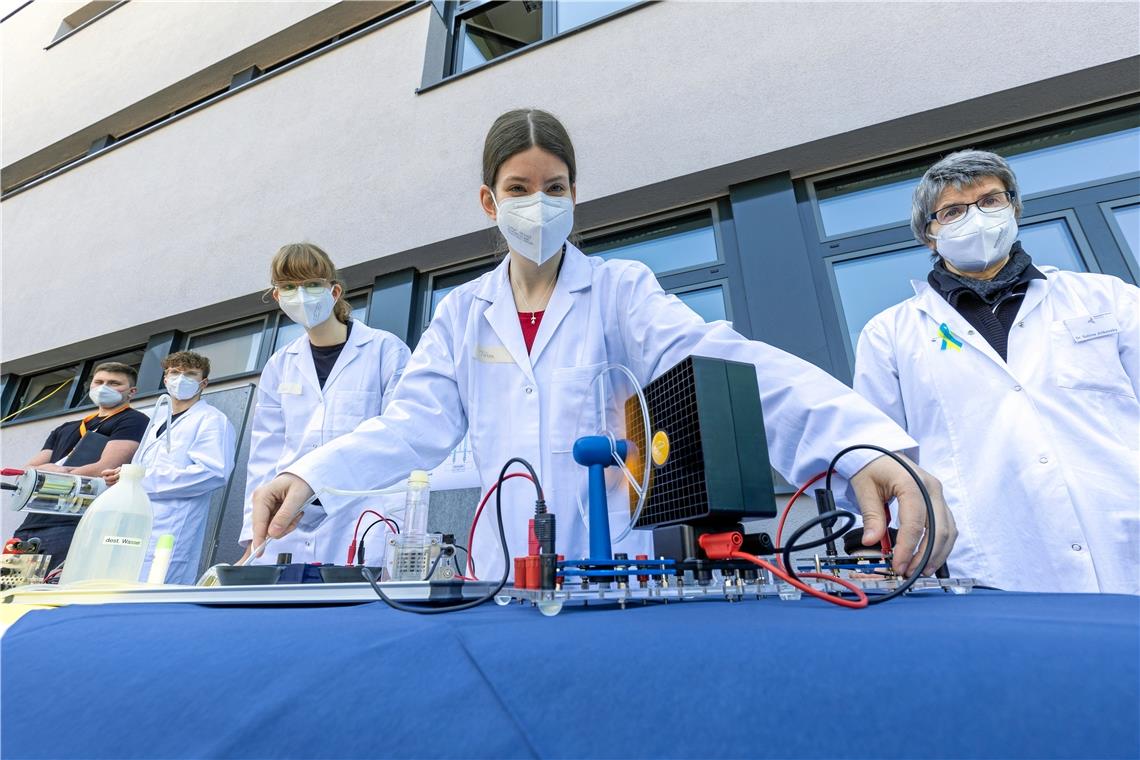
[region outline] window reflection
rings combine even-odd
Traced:
[[[1129,258],[1134,274],[1140,278],[1140,203],[1113,208],[1113,217],[1124,243],[1124,252]]]
[[[255,371],[263,333],[263,319],[233,327],[193,336],[189,340],[188,349],[206,356],[211,362],[211,378],[221,377]]]
[[[719,286],[676,293],[677,297],[697,313],[705,322],[710,322],[727,319],[727,310],[723,288]]]
[[[583,247],[585,252],[608,260],[613,258],[639,261],[645,264],[658,275],[717,262],[719,258],[711,213],[706,212],[637,230],[610,235],[592,240]]]
[[[993,146],[992,150],[1006,157],[1017,177],[1021,193],[1025,196],[1134,175],[1140,173],[1140,127],[1135,126],[1138,115],[1130,113],[1097,122],[1088,123],[1045,135],[1020,139]],[[934,158],[875,176],[851,179],[847,178],[816,185],[818,207],[825,234],[831,236],[906,223],[913,189]]]

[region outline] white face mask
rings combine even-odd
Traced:
[[[165,380],[165,386],[169,394],[175,399],[182,401],[186,401],[195,397],[201,389],[200,381],[185,375],[168,375]]]
[[[1013,207],[1011,206],[996,213],[985,213],[972,206],[964,218],[959,222],[943,228],[938,235],[932,236],[936,245],[936,252],[961,272],[980,272],[1007,257],[1017,237],[1018,229]]]
[[[497,212],[497,225],[513,251],[540,265],[552,258],[562,247],[573,227],[573,200],[568,196],[550,196],[540,192],[528,196],[507,198],[500,202],[494,200]]]
[[[335,301],[332,295],[331,289],[322,289],[320,294],[314,295],[305,288],[297,287],[292,294],[280,293],[279,298],[279,305],[282,310],[290,319],[306,328],[311,328],[324,322],[330,317],[333,311]]]
[[[89,398],[98,406],[102,408],[114,408],[121,405],[124,400],[124,394],[106,385],[100,385],[91,388],[89,392]]]

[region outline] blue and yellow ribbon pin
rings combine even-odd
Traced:
[[[956,350],[960,351],[963,344],[961,340],[954,336],[947,324],[942,323],[939,328],[937,338],[941,338],[941,350],[946,350],[949,346]]]

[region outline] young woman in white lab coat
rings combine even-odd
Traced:
[[[164,534],[173,534],[174,544],[165,580],[167,584],[193,584],[197,579],[211,496],[224,486],[233,469],[235,453],[235,430],[226,415],[202,399],[201,395],[208,383],[210,365],[207,357],[185,351],[171,354],[163,359],[164,384],[170,396],[170,422],[162,405],[156,406],[153,418],[131,462],[146,468],[142,485],[150,500],[153,512],[152,532],[139,580],[147,581],[158,538]],[[118,481],[119,468],[102,473],[109,486]]]
[[[411,352],[397,336],[354,320],[330,256],[314,244],[288,244],[279,250],[271,264],[272,295],[286,315],[305,328],[305,333],[272,354],[259,379],[247,474],[245,515],[240,539],[248,555],[253,531],[251,496],[255,490],[295,464],[300,457],[347,434],[363,421],[380,415],[390,399]],[[323,494],[320,500],[329,517],[313,530],[296,530],[257,559],[258,563],[275,563],[278,554],[289,553],[295,563],[319,562],[345,564],[356,521],[362,510],[386,501],[381,499],[351,499]]]
[[[254,493],[254,538],[285,533],[306,498],[325,487],[375,489],[440,463],[467,431],[484,488],[493,486],[504,463],[512,456],[524,457],[537,468],[550,510],[558,517],[557,551],[569,558],[588,556],[588,534],[578,513],[576,492],[583,480],[570,452],[592,378],[605,363],[625,364],[643,386],[692,353],[756,364],[772,466],[794,483],[825,469],[837,451],[853,443],[872,443],[894,450],[911,450],[915,444],[898,426],[828,374],[789,354],[737,334],[727,322],[707,324],[677,298],[664,292],[649,269],[638,262],[589,258],[566,240],[573,226],[576,168],[573,148],[563,126],[550,114],[533,109],[504,113],[492,126],[484,147],[480,205],[506,238],[510,253],[495,270],[454,290],[443,300],[410,361],[393,400],[384,414],[283,469],[285,473]],[[897,463],[859,453],[844,458],[838,468],[864,506],[867,543],[877,542],[883,528],[882,503],[899,496],[903,526],[896,567],[905,570],[922,537],[925,513],[914,482]],[[508,484],[503,493],[504,528],[512,556],[527,553],[527,518],[533,516],[534,494],[528,487]],[[481,520],[473,542],[480,578],[497,579],[504,568],[494,514]],[[932,481],[938,518],[931,569],[941,565],[953,541],[953,524]],[[612,548],[632,555],[648,550],[650,537],[640,530]]]

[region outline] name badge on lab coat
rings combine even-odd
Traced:
[[[1120,327],[1113,313],[1104,313],[1093,316],[1084,316],[1063,320],[1066,326],[1075,342],[1081,342],[1105,336],[1120,333]]]
[[[488,363],[514,363],[513,358],[505,346],[495,346],[491,347],[481,346],[476,346],[474,353],[474,358],[481,362]]]
[[[302,392],[302,386],[298,383],[282,383],[278,385],[277,392],[280,395],[284,394],[293,395],[300,395]]]

